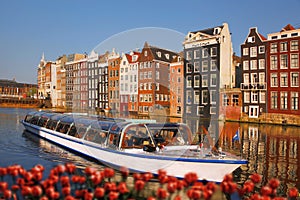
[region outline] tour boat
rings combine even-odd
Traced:
[[[210,148],[204,147],[197,142],[199,136],[192,133],[187,125],[180,123],[157,123],[152,120],[131,120],[82,115],[67,113],[58,113],[39,111],[35,111],[27,114],[22,123],[27,131],[68,149],[97,160],[104,164],[117,169],[121,167],[126,167],[133,172],[150,172],[156,175],[159,169],[166,170],[169,175],[184,179],[185,174],[192,172],[196,173],[199,180],[203,180],[221,182],[225,175],[232,172],[243,164],[247,164],[247,161],[219,150],[212,152]]]

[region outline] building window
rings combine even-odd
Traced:
[[[249,70],[249,61],[247,60],[248,61],[243,61],[243,70]]]
[[[260,92],[260,103],[265,103],[266,101],[266,92]]]
[[[258,103],[258,91],[254,91],[252,92],[251,93],[251,103]]]
[[[271,76],[271,87],[277,87],[278,85],[278,80],[277,73],[272,73]]]
[[[246,103],[250,103],[250,93],[248,92],[244,92],[244,102]]]
[[[243,75],[244,81],[242,81],[246,84],[249,84],[249,75],[250,74],[246,73]]]
[[[209,54],[208,52],[208,48],[203,48],[202,51],[202,56],[203,58],[207,58]]]
[[[299,73],[297,72],[292,72],[291,75],[291,86],[294,87],[298,87],[299,85]]]
[[[291,41],[291,51],[297,51],[298,49],[298,40],[293,40],[295,41]]]
[[[280,86],[283,87],[287,87],[288,85],[288,74],[286,73],[281,73],[280,76]]]
[[[216,59],[212,59],[211,62],[211,71],[216,71],[217,69],[217,60]]]
[[[257,60],[251,60],[250,63],[250,69],[252,70],[257,69]]]
[[[270,67],[272,70],[277,69],[277,64],[278,66],[277,60],[277,56],[271,56],[270,61],[271,59],[271,66]]]
[[[204,114],[204,107],[202,106],[197,106],[197,116],[203,116]]]
[[[280,56],[280,68],[283,69],[287,69],[288,67],[288,55],[286,54],[284,54]]]
[[[277,51],[277,43],[272,43],[271,46],[271,53],[276,53]]]
[[[194,87],[199,87],[200,85],[200,75],[195,75],[194,78]]]
[[[187,88],[193,87],[192,86],[192,78],[189,74],[189,76],[186,76],[186,82]]]
[[[160,75],[159,71],[156,71],[156,80],[159,80],[160,79]]]
[[[208,70],[208,60],[203,60],[202,63],[202,72],[207,72]]]
[[[259,54],[261,54],[265,53],[265,46],[259,46]]]
[[[265,73],[263,72],[261,73],[259,73],[259,82],[260,84],[264,84],[265,82]]]
[[[147,56],[147,51],[144,51],[144,56]]]
[[[194,91],[194,104],[195,104],[199,105],[200,101],[200,91]]]
[[[176,106],[176,114],[181,114],[181,106]]]
[[[299,101],[298,92],[291,92],[291,110],[298,110],[299,108]]]
[[[156,89],[155,87],[156,91],[158,91],[160,90],[160,84],[158,83],[156,83]]]
[[[265,69],[265,59],[259,59],[259,69]]]
[[[247,48],[243,48],[243,55],[245,56],[249,55],[249,49]]]
[[[300,54],[291,54],[291,68],[299,68],[299,56],[298,55]]]
[[[208,87],[208,76],[206,75],[202,75],[202,87]]]
[[[186,113],[191,113],[191,106],[186,106]]]
[[[229,98],[227,94],[223,94],[223,106],[228,106],[229,104]]]
[[[187,51],[186,54],[186,58],[187,60],[191,60],[192,58],[192,51]]]
[[[277,102],[278,96],[277,92],[271,92],[271,109],[277,109],[278,107]]]
[[[280,92],[281,105],[280,103],[281,107],[279,107],[283,110],[286,110],[287,108],[288,96],[288,92]]]
[[[212,47],[211,50],[211,57],[213,57],[217,56],[217,47]]]
[[[286,42],[281,42],[280,45],[280,51],[282,52],[286,52],[287,51],[288,43]]]
[[[199,59],[200,57],[200,50],[198,49],[199,50],[195,50],[194,53],[194,59]]]
[[[211,81],[210,86],[216,86],[217,84],[217,74],[211,74]]]
[[[250,57],[256,57],[257,55],[257,47],[255,46],[256,47],[251,47],[250,50]]]
[[[210,100],[211,104],[216,104],[217,100],[217,94],[216,90],[210,90]]]
[[[239,95],[233,95],[232,102],[233,100],[233,106],[238,106],[239,104]]]
[[[194,70],[195,72],[199,72],[200,70],[200,62],[194,62]]]
[[[244,106],[244,112],[247,113],[248,113],[249,107],[248,106]]]
[[[217,110],[216,107],[211,107],[210,110],[210,114],[216,114]]]
[[[209,96],[208,90],[202,90],[202,104],[207,104],[209,101],[209,97],[208,94]]]
[[[187,64],[187,73],[191,73],[192,71],[192,64],[188,63]]]
[[[187,104],[191,104],[192,102],[192,91],[188,90],[187,92],[186,90],[186,102]]]
[[[253,36],[251,36],[247,38],[247,42],[250,43],[254,43],[255,41],[255,37]]]

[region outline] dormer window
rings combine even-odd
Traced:
[[[168,60],[169,58],[169,54],[165,54],[165,56]]]
[[[216,28],[214,28],[214,33],[212,34],[216,35],[220,33],[220,28],[218,27]]]
[[[157,55],[160,59],[161,55],[161,52],[157,52]]]
[[[147,56],[147,51],[144,51],[144,56]]]

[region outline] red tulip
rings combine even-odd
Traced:
[[[62,187],[69,186],[70,186],[70,178],[67,176],[62,176],[61,175],[60,180]]]
[[[18,178],[16,182],[19,186],[21,186],[25,184],[25,180],[22,178]]]
[[[96,168],[90,167],[86,167],[85,170],[85,174],[88,176],[90,176],[97,171]]]
[[[3,194],[4,199],[10,199],[12,196],[12,191],[10,190],[5,190],[4,189]]]
[[[93,193],[87,192],[85,192],[84,196],[84,200],[92,200],[93,198]]]
[[[71,178],[72,182],[75,183],[79,183],[80,178],[81,177],[77,175],[73,175]]]
[[[75,172],[76,168],[77,167],[73,164],[71,163],[67,163],[65,164],[66,170],[67,172],[71,174],[73,174]]]
[[[70,186],[66,186],[62,188],[62,194],[65,196],[67,196],[71,194],[71,187]]]
[[[104,189],[107,191],[116,191],[117,189],[116,183],[114,182],[106,182],[104,185]]]
[[[75,200],[75,198],[73,196],[69,195],[65,197],[64,200]]]
[[[129,191],[125,182],[120,182],[117,188],[120,194],[124,194],[129,192]]]
[[[144,186],[145,186],[145,182],[142,180],[137,180],[135,183],[135,190],[139,191],[143,190]]]
[[[32,194],[32,188],[28,186],[23,186],[21,192],[22,195],[24,196],[28,196]]]
[[[19,190],[20,188],[20,186],[15,184],[11,186],[11,190],[15,192]]]
[[[5,176],[7,173],[7,168],[2,168],[1,166],[0,171],[0,176]]]
[[[43,177],[43,173],[41,172],[37,172],[33,173],[33,179],[37,181],[41,181]]]
[[[280,181],[278,179],[274,178],[270,180],[269,181],[268,185],[273,189],[277,189],[280,184]]]
[[[32,194],[34,197],[38,197],[42,195],[43,191],[41,186],[37,185],[35,186],[33,186],[32,189]]]
[[[66,170],[66,169],[65,165],[60,164],[56,166],[56,167],[58,174],[61,174],[65,172]]]
[[[167,189],[169,193],[174,193],[177,189],[177,182],[168,182]]]
[[[109,196],[108,194],[109,200],[117,200],[119,195],[119,193],[114,191],[110,191]]]
[[[34,177],[32,173],[30,172],[26,172],[24,176],[25,180],[28,182],[32,181],[33,177]]]
[[[150,196],[146,199],[149,200],[156,200],[154,197]]]
[[[272,188],[268,186],[263,186],[261,189],[261,194],[264,196],[268,196],[272,194]]]
[[[178,180],[177,183],[177,190],[179,190],[179,191],[183,189],[183,188],[187,186],[187,183],[183,180]]]
[[[206,187],[207,189],[213,191],[211,192],[215,192],[217,188],[216,184],[213,182],[208,182],[206,185]]]
[[[38,200],[48,200],[49,198],[47,196],[43,196]]]
[[[120,171],[123,178],[127,178],[129,174],[129,169],[128,168],[123,166],[123,167],[120,168]]]
[[[86,178],[84,176],[80,176],[79,178],[79,182],[80,184],[84,184],[86,182]]]
[[[167,174],[167,172],[165,170],[161,169],[159,169],[158,172],[158,176],[166,176]]]
[[[97,187],[94,192],[94,196],[97,198],[102,198],[105,194],[105,189],[100,187]]]
[[[41,172],[45,171],[44,170],[44,167],[42,165],[38,164],[39,165],[34,166],[31,170],[32,173]]]
[[[90,178],[94,185],[97,185],[101,183],[103,179],[103,178],[100,172],[98,171],[97,171],[93,174],[92,174]]]
[[[83,198],[85,193],[88,192],[86,189],[82,189],[80,190],[76,190],[75,193],[75,197],[79,198]]]
[[[143,180],[147,182],[153,178],[153,174],[149,172],[147,172],[142,175]]]
[[[193,172],[188,172],[190,173],[185,174],[184,179],[188,184],[191,184],[195,183],[198,179],[197,174]]]
[[[243,186],[243,190],[245,193],[249,193],[253,191],[254,189],[254,183],[251,181],[246,181]]]
[[[169,176],[165,175],[160,175],[159,174],[158,179],[161,184],[167,183],[169,180]]]
[[[8,187],[8,183],[6,182],[0,182],[0,191],[3,191],[7,189]]]
[[[182,200],[181,196],[178,195],[174,197],[174,200]]]
[[[233,177],[232,174],[228,174],[224,176],[223,181],[224,182],[225,182],[233,181]]]
[[[133,177],[135,181],[138,180],[139,180],[143,179],[142,175],[139,173],[135,173],[134,172]]]
[[[156,193],[158,198],[161,199],[166,199],[169,195],[169,194],[166,190],[162,188],[158,188]]]
[[[288,194],[289,197],[291,198],[295,198],[299,197],[299,192],[297,188],[293,187],[294,188],[289,189]]]
[[[255,173],[251,175],[250,178],[253,183],[256,184],[261,182],[261,176],[259,174]]]
[[[105,168],[104,171],[104,177],[106,178],[110,178],[114,177],[115,173],[115,171],[113,169],[109,168]]]

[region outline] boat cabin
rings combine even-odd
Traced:
[[[84,115],[82,116],[78,115],[43,112],[31,112],[27,114],[24,121],[28,123],[70,136],[103,146],[114,149],[142,149],[145,151],[155,151],[157,147],[170,146],[179,146],[192,144],[193,136],[189,128],[185,124],[175,123],[139,123],[138,119],[136,122],[133,120],[127,121],[122,119],[88,116]]]

